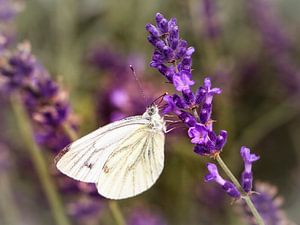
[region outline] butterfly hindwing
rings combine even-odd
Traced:
[[[139,129],[129,137],[116,149],[110,155],[104,165],[98,181],[97,188],[99,193],[104,196],[111,199],[121,199],[134,196],[150,188],[155,183],[162,171],[164,166],[164,136],[163,132],[155,131],[148,127],[144,127]]]

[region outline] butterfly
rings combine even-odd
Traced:
[[[109,199],[123,199],[135,196],[149,189],[156,181],[162,172],[164,165],[164,148],[166,128],[166,124],[164,118],[160,116],[158,107],[153,104],[147,108],[143,115],[128,117],[101,127],[75,141],[66,147],[56,156],[55,161],[57,168],[64,174],[76,180],[89,183],[95,183],[99,194]]]

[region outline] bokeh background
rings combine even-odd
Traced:
[[[166,91],[173,92],[172,88],[157,71],[148,66],[153,50],[146,38],[145,23],[154,23],[155,12],[161,12],[168,18],[177,17],[181,37],[196,49],[193,59],[193,76],[200,86],[204,77],[210,76],[214,86],[222,88],[223,93],[214,99],[213,118],[217,120],[216,129],[226,129],[229,135],[227,143],[222,153],[224,159],[238,178],[243,169],[243,164],[239,154],[240,147],[245,144],[262,158],[253,167],[255,179],[274,186],[266,188],[273,191],[277,187],[279,197],[275,204],[282,202],[281,207],[288,218],[296,223],[300,221],[300,149],[299,105],[300,89],[300,0],[229,0],[225,1],[215,0],[118,1],[90,0],[81,1],[71,0],[39,0],[17,1],[0,0],[0,13],[2,18],[10,17],[9,21],[2,19],[0,28],[10,39],[8,48],[13,52],[17,44],[26,40],[31,43],[32,53],[69,97],[71,112],[74,117],[74,129],[79,136],[113,120],[143,112],[147,103],[141,96],[136,82],[129,68],[130,64],[134,66],[146,95],[151,99],[160,95]],[[206,172],[205,163],[212,160],[195,154],[183,128],[167,136],[165,168],[157,183],[143,195],[117,202],[129,225],[193,224],[249,224],[241,206],[237,203],[232,204],[220,187],[202,180]],[[29,224],[57,224],[53,211],[31,152],[32,144],[28,144],[27,135],[32,136],[30,128],[22,132],[13,101],[2,91],[1,97],[0,148],[0,224]],[[71,224],[117,224],[111,212],[114,206],[96,194],[94,188],[65,178],[55,171],[53,160],[57,151],[38,144],[40,154],[53,182],[62,207],[57,207]]]

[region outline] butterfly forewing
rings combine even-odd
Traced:
[[[136,130],[146,127],[149,121],[144,119],[140,116],[133,116],[110,124],[100,128],[89,134],[79,139],[68,146],[56,157],[57,167],[61,172],[79,181],[95,183],[98,182],[103,166],[109,156],[119,145],[135,133]]]
[[[119,146],[119,148],[112,152],[105,163],[102,172],[101,172],[97,186],[99,193],[104,196],[111,199],[121,199],[134,196],[150,188],[158,178],[162,171],[164,166],[164,133],[155,131],[148,127],[144,127],[139,129]]]

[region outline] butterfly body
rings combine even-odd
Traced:
[[[68,146],[56,157],[57,167],[61,172],[77,180],[96,184],[99,194],[111,199],[122,199],[131,197],[143,192],[151,187],[158,178],[162,171],[164,166],[164,147],[166,127],[164,119],[160,116],[157,106],[154,105],[149,107],[143,115],[130,117],[109,124],[96,130],[72,143]]]

